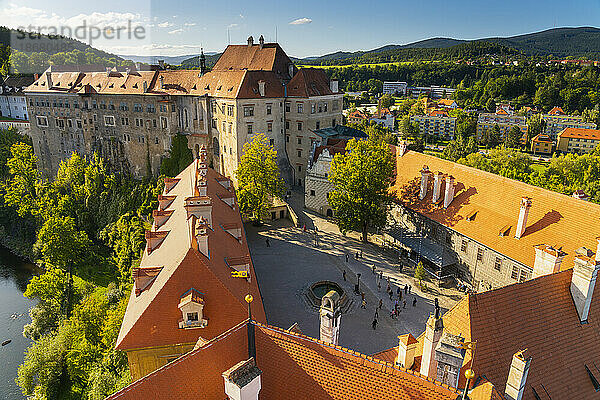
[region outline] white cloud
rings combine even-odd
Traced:
[[[231,24],[226,27],[229,29],[231,29],[239,27],[239,25],[240,24],[234,23]]]
[[[168,32],[168,34],[172,34],[170,35],[177,34],[181,34],[183,32],[183,28],[178,28],[180,29],[176,29]]]
[[[194,23],[184,23],[184,26],[189,27],[195,26],[198,24]]]
[[[167,28],[172,26],[174,25],[170,22],[167,21],[157,24],[158,27],[163,28]]]
[[[242,20],[243,19],[246,17],[242,14],[239,14],[239,16]]]
[[[288,23],[291,25],[299,25],[310,24],[312,21],[312,19],[308,18],[300,18]]]

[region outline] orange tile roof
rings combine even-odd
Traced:
[[[596,140],[600,140],[600,130],[595,129],[573,128],[566,128],[558,134],[559,138],[575,138]]]
[[[498,387],[505,387],[513,354],[525,347],[532,359],[522,400],[535,400],[532,388],[540,395],[548,394],[552,399],[588,399],[599,398],[585,368],[585,364],[593,371],[596,379],[600,379],[600,371],[596,367],[600,358],[600,284],[595,287],[587,324],[581,324],[570,291],[572,270],[567,270],[486,292],[467,296],[460,301],[460,305],[443,316],[444,327],[471,340],[477,340],[475,360],[472,366],[477,378],[483,376]],[[417,350],[417,354],[422,354],[422,347]],[[458,386],[464,385],[464,376]],[[422,346],[423,334],[419,339]],[[464,365],[471,361],[467,358]]]
[[[549,143],[553,144],[554,142],[550,136],[546,134],[540,133],[531,139],[533,143],[534,142]],[[526,133],[524,136],[526,137]]]
[[[438,102],[438,104],[441,104],[445,106],[450,106],[455,103],[455,101],[451,99],[440,99]]]
[[[330,88],[329,79],[323,69],[313,68],[301,68],[294,76],[287,85],[287,95],[291,97],[301,97],[305,98],[313,96],[331,95],[333,93]]]
[[[582,246],[592,249],[596,249],[596,238],[600,232],[600,206],[590,202],[582,202],[572,197],[432,156],[409,151],[402,156],[398,155],[396,164],[397,178],[393,190],[403,205],[499,252],[504,255],[532,268],[535,259],[534,245],[543,243],[562,248],[567,254],[562,263],[562,269],[572,267],[575,250]],[[447,210],[431,203],[433,179],[429,179],[428,195],[422,201],[418,199],[422,165],[427,165],[432,172],[438,171],[455,177],[455,197]],[[514,238],[522,197],[532,197],[532,204],[525,233],[519,240]],[[509,230],[507,235],[499,237],[499,232],[504,226]],[[466,217],[476,211],[478,216],[469,222]]]
[[[430,114],[427,115],[432,116],[439,116],[448,117],[448,115],[447,111],[443,110],[439,110],[435,109],[428,113]]]
[[[276,43],[266,43],[261,47],[258,43],[251,46],[245,45],[228,45],[213,67],[212,71],[239,70],[257,70],[272,71],[276,73],[280,76],[289,78],[289,65],[294,65],[280,46]],[[296,66],[293,71],[297,71]]]
[[[175,199],[166,209],[173,212],[167,221],[161,225],[160,231],[170,231],[161,244],[150,253],[144,252],[140,267],[163,267],[148,288],[137,295],[132,292],[117,341],[116,347],[121,350],[184,343],[195,343],[199,336],[209,340],[229,328],[247,317],[247,307],[243,297],[250,292],[255,299],[255,317],[260,321],[265,321],[265,315],[246,241],[245,232],[241,230],[241,242],[222,229],[209,230],[210,259],[201,253],[192,234],[196,217],[188,219],[184,204],[186,197],[198,195],[194,190],[196,178],[196,160],[178,175],[179,181],[168,193]],[[242,226],[237,203],[232,208],[220,198],[235,196],[233,192],[221,185],[217,180],[226,178],[209,168],[207,172],[207,194],[212,200],[212,212],[213,228],[223,223],[235,223]],[[178,307],[181,296],[192,288],[202,292],[205,304],[203,312],[208,323],[204,329],[180,329],[177,322],[183,317]],[[225,259],[246,256],[250,264],[250,282],[231,276],[231,270]]]
[[[334,346],[297,333],[266,325],[255,323],[256,337],[257,366],[262,372],[260,398],[264,400],[287,398],[334,399],[359,399],[454,400],[458,394],[455,390],[422,377],[417,373],[409,371],[339,346]],[[198,348],[114,394],[108,399],[198,399],[221,399],[225,397],[222,373],[237,363],[247,358],[247,338],[244,324],[240,324]]]
[[[565,115],[565,113],[561,107],[554,107],[547,113],[550,115]]]

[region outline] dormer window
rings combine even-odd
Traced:
[[[182,295],[178,307],[182,313],[182,318],[179,322],[179,329],[205,328],[208,322],[207,319],[203,319],[204,294],[192,288]]]

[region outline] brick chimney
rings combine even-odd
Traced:
[[[264,39],[263,35],[260,35],[259,40],[259,45],[260,49],[262,49],[264,45]]]
[[[401,141],[398,143],[397,150],[397,155],[401,157],[408,152],[408,145],[406,141]]]
[[[516,230],[515,235],[517,239],[521,238],[525,232],[529,211],[531,207],[531,198],[527,197],[522,197],[519,216]]]
[[[435,350],[442,336],[444,326],[443,325],[443,320],[435,315],[430,315],[428,320],[426,326],[420,372],[423,375],[433,379],[437,376],[437,364],[435,358]]]
[[[319,315],[320,315],[320,340],[336,345],[338,344],[341,315],[340,304],[340,294],[331,289],[322,299]]]
[[[337,93],[339,90],[339,84],[338,80],[333,79],[331,80],[330,81],[330,89],[332,93]]]
[[[396,360],[396,364],[406,369],[411,369],[414,364],[414,357],[418,341],[409,333],[409,334],[402,335],[398,336],[399,341],[398,350],[398,354]]]
[[[442,383],[455,388],[458,387],[458,382],[465,355],[465,349],[461,348],[461,344],[465,341],[462,337],[454,335],[448,333],[444,333],[441,339],[435,348],[435,355],[434,357],[437,365],[436,372],[436,379]]]
[[[50,71],[49,71],[47,72],[46,73],[46,77],[49,90],[53,85],[52,76]]]
[[[533,270],[533,278],[554,273],[560,271],[560,268],[562,261],[567,254],[560,249],[557,249],[549,245],[541,244],[534,246],[535,252],[535,258]]]
[[[256,365],[255,359],[253,357],[238,363],[222,374],[224,379],[225,391],[226,394],[230,400],[258,400],[258,396],[261,389],[261,376],[262,372]]]
[[[443,178],[443,174],[441,172],[437,172],[432,176],[434,176],[433,187],[432,199],[432,203],[435,204],[440,200],[441,196],[441,186]]]
[[[262,80],[261,80],[259,81],[258,82],[258,87],[260,96],[263,97],[265,96],[265,90],[266,82]]]
[[[419,199],[422,200],[426,197],[428,187],[429,175],[430,177],[431,173],[429,170],[428,166],[424,165],[421,171],[421,182],[420,186]]]
[[[197,186],[198,193],[200,197],[207,196],[207,180],[205,176],[199,176],[197,180],[196,186]]]
[[[247,40],[248,46],[249,47],[251,47],[253,45],[254,41],[253,36],[249,36]]]
[[[452,202],[454,198],[454,189],[455,191],[454,182],[454,177],[450,175],[446,177],[446,183],[444,201],[444,208],[448,208],[449,206]]]
[[[588,316],[596,283],[598,272],[600,269],[600,238],[597,238],[598,245],[595,257],[584,255],[577,255],[574,260],[574,265],[570,289],[581,323],[587,323]]]
[[[505,397],[509,400],[521,400],[523,396],[527,377],[531,361],[531,357],[527,354],[527,349],[518,352],[513,355],[512,362],[510,368],[505,391]]]
[[[208,258],[210,258],[209,243],[208,244],[209,236],[209,230],[208,223],[204,219],[200,218],[201,219],[197,219],[195,229],[195,236],[198,248],[201,253]]]

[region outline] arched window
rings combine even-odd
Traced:
[[[188,117],[188,113],[187,108],[185,108],[183,109],[183,113],[184,125],[185,129],[188,129],[189,125]]]
[[[213,140],[213,153],[215,156],[219,156],[220,149],[219,146],[219,142],[217,137],[214,137]]]

